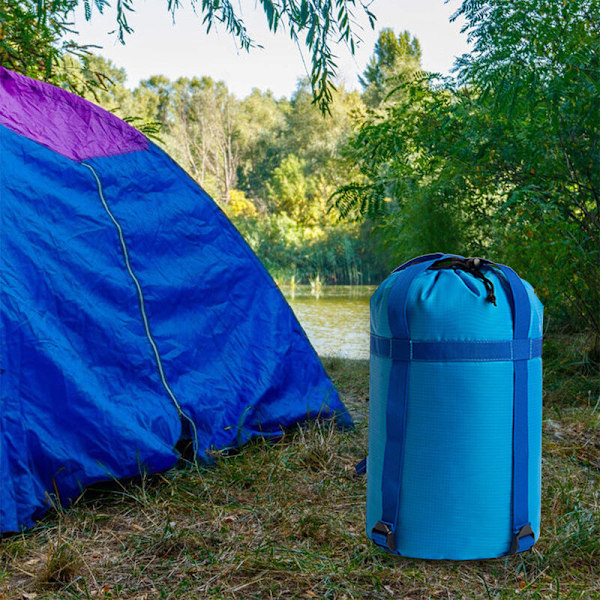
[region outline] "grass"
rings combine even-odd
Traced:
[[[582,338],[553,339],[546,350],[542,530],[542,537],[532,551],[511,558],[464,562],[412,560],[388,555],[367,541],[364,532],[365,479],[353,477],[353,465],[365,454],[367,445],[368,362],[326,358],[325,364],[357,421],[355,431],[339,431],[326,422],[312,423],[287,434],[277,442],[253,441],[235,454],[221,456],[214,467],[178,469],[128,482],[117,482],[86,492],[72,508],[56,508],[32,530],[0,541],[0,600],[93,599],[303,598],[438,599],[600,599],[600,380],[587,363],[576,360]],[[558,360],[573,353],[573,360]]]

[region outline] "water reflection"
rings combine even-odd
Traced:
[[[369,359],[369,299],[376,286],[347,286],[303,285],[301,286],[283,286],[282,290],[318,354],[322,356],[339,356],[356,359]]]

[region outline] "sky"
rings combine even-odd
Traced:
[[[162,74],[173,80],[181,76],[208,76],[225,83],[237,97],[245,97],[255,88],[272,91],[278,97],[291,95],[297,86],[298,79],[307,75],[310,57],[304,49],[304,61],[298,48],[284,31],[274,35],[268,31],[264,14],[253,0],[237,0],[249,33],[262,48],[255,48],[247,52],[238,48],[232,36],[223,29],[206,32],[200,19],[188,5],[177,12],[174,24],[167,10],[167,0],[135,0],[135,11],[128,20],[135,31],[127,37],[124,46],[110,32],[115,30],[116,18],[114,11],[107,10],[104,16],[95,11],[91,20],[87,22],[80,7],[75,16],[75,29],[79,31],[78,41],[103,47],[95,51],[126,70],[128,78],[127,85],[132,88],[151,75]],[[450,73],[455,57],[469,50],[465,34],[460,33],[460,23],[450,23],[449,18],[460,2],[453,0],[447,3],[443,0],[373,0],[369,8],[378,18],[373,31],[365,18],[359,18],[356,31],[362,42],[353,56],[343,44],[336,46],[339,80],[349,89],[359,89],[358,79],[372,54],[378,31],[384,27],[391,27],[397,32],[408,30],[420,40],[425,70],[446,74]]]

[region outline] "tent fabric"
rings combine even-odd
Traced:
[[[116,155],[148,148],[148,141],[143,134],[114,115],[91,103],[62,89],[29,78],[0,67],[0,123],[17,133],[25,136],[73,160],[82,160],[95,157]]]
[[[280,435],[281,429],[317,416],[334,417],[344,426],[352,422],[296,318],[268,273],[217,205],[162,150],[109,113],[60,89],[0,69],[0,259],[1,263],[0,436],[0,532],[17,531],[33,525],[53,501],[67,506],[89,483],[167,469],[179,458],[174,446],[183,437],[192,437],[200,459],[209,459],[211,451],[239,446],[256,435]]]

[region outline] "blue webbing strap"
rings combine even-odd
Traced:
[[[367,458],[365,457],[355,465],[354,470],[355,468],[355,474],[358,476],[365,474],[367,470]]]
[[[371,538],[378,545],[391,552],[396,552],[395,534],[398,524],[399,503],[405,440],[405,424],[410,361],[394,361],[391,368],[386,410],[386,442],[384,456],[382,487],[382,517],[372,530]],[[452,256],[439,253],[416,258],[393,271],[398,274],[388,297],[388,319],[392,337],[403,339],[411,338],[406,313],[407,298],[412,281],[438,260]]]
[[[370,341],[370,352],[383,358],[389,358],[395,361],[415,361],[434,362],[447,361],[458,362],[465,361],[469,362],[508,361],[528,360],[542,356],[542,338],[486,341],[415,341],[407,339],[387,338],[371,334]]]
[[[515,360],[514,365],[514,397],[513,420],[513,472],[512,495],[512,527],[513,539],[508,553],[513,554],[526,550],[532,547],[535,541],[534,535],[529,518],[528,491],[529,442],[528,437],[528,363],[524,360]],[[497,265],[508,281],[510,292],[509,299],[513,312],[514,340],[523,339],[528,336],[531,317],[531,306],[528,294],[522,281],[514,271],[505,265]]]

